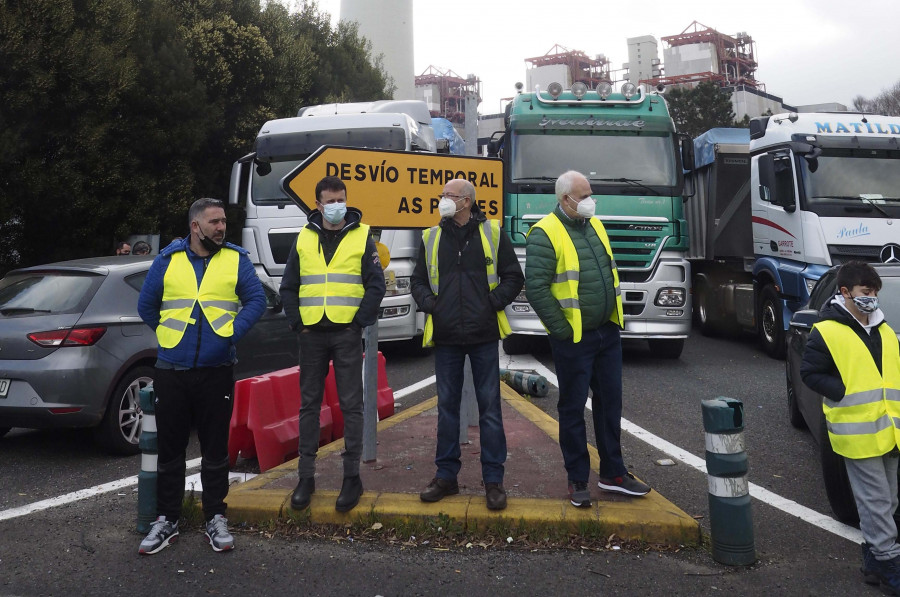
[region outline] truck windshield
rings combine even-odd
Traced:
[[[281,186],[281,180],[302,162],[323,145],[330,145],[400,151],[408,149],[405,130],[401,128],[369,128],[371,129],[295,131],[270,136],[267,140],[267,148],[270,155],[275,156],[271,162],[271,172],[260,175],[258,167],[252,167],[251,184],[251,198],[256,205],[293,203]],[[310,121],[316,117],[309,117]]]
[[[634,179],[647,186],[673,186],[677,184],[674,149],[671,137],[646,135],[636,136],[615,135],[525,134],[512,135],[510,179],[514,182],[554,179],[567,170],[577,170],[593,181],[601,179]]]
[[[804,189],[810,208],[833,206],[853,206],[872,211],[872,203],[893,206],[892,212],[900,205],[900,150],[852,149],[826,149],[818,159],[817,167],[812,173],[805,160],[801,160]]]

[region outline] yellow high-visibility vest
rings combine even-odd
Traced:
[[[876,329],[880,334],[882,346],[882,372],[880,373],[866,345],[851,328],[836,321],[826,320],[815,324],[826,344],[845,385],[845,397],[839,401],[823,399],[823,407],[830,440],[834,452],[848,458],[858,459],[879,456],[890,451],[900,444],[900,344],[895,333],[885,322]]]
[[[317,324],[325,315],[333,323],[351,323],[361,303],[364,292],[361,264],[369,234],[369,225],[359,224],[343,236],[330,262],[326,264],[320,245],[319,234],[305,226],[298,235],[296,246],[300,262],[299,311],[304,326]]]
[[[500,225],[498,220],[486,220],[479,226],[479,230],[485,259],[489,292],[499,285],[499,276],[497,272],[497,263],[500,240]],[[439,291],[439,277],[438,250],[441,233],[441,226],[435,226],[423,231],[430,287],[433,293],[437,295]],[[497,311],[498,326],[501,338],[505,338],[511,333],[511,329],[505,311]],[[423,347],[433,346],[433,324],[432,315],[428,314],[426,320],[423,336]]]
[[[534,225],[529,232],[535,228],[543,229],[554,248],[556,257],[556,269],[550,287],[551,294],[558,302],[567,321],[573,330],[573,343],[580,342],[582,335],[582,320],[578,292],[580,269],[578,256],[575,246],[562,222],[556,214],[552,212]],[[624,323],[622,299],[617,269],[607,234],[601,222],[595,218],[590,218],[590,223],[610,257],[616,300],[616,306],[609,319],[623,328]]]
[[[198,288],[195,271],[184,250],[173,253],[164,276],[164,287],[160,313],[160,322],[156,330],[159,345],[165,348],[173,348],[181,341],[188,325],[197,323],[191,316],[195,303],[199,301],[202,312],[216,335],[230,338],[233,334],[233,322],[237,314],[240,304],[236,291],[240,252],[223,246],[210,260]]]

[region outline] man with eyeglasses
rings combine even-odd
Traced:
[[[569,501],[576,507],[590,507],[591,497],[588,487],[590,464],[584,415],[588,391],[592,391],[592,414],[597,447],[600,458],[598,487],[606,491],[632,496],[646,495],[651,489],[628,472],[624,464],[620,444],[622,400],[622,353],[620,331],[624,321],[618,274],[607,234],[601,222],[594,217],[595,205],[589,180],[579,172],[567,171],[557,179],[555,187],[558,203],[554,211],[530,228],[526,243],[526,273],[528,300],[547,330],[559,385],[559,441],[568,477]]]
[[[465,359],[469,358],[479,411],[480,455],[487,508],[500,511],[506,507],[507,498],[503,483],[507,450],[501,411],[498,340],[510,332],[504,309],[520,292],[524,280],[520,265],[507,236],[500,233],[499,220],[487,220],[475,201],[475,187],[465,179],[455,179],[445,183],[438,207],[441,220],[439,224],[425,231],[411,282],[411,290],[418,307],[428,315],[422,345],[434,346],[435,368],[438,403],[438,424],[435,463],[437,470],[434,478],[419,495],[423,502],[436,502],[447,496],[459,493],[457,476],[461,468],[459,438],[459,422]]]

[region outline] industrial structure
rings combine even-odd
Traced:
[[[593,59],[580,50],[570,50],[556,43],[546,54],[537,57],[524,59],[530,65],[526,70],[526,87],[527,91],[533,91],[536,85],[540,85],[542,89],[546,89],[550,82],[558,82],[565,88],[571,88],[572,83],[579,81],[584,83],[590,88],[594,88],[601,82],[610,82],[610,60],[603,54],[599,54]]]
[[[464,78],[450,70],[446,70],[430,65],[423,73],[415,77],[415,99],[425,101],[432,116],[445,118],[456,125],[465,125],[466,97],[472,97],[476,104],[481,102],[481,81],[473,73]]]
[[[712,81],[723,87],[736,87],[741,86],[765,91],[764,86],[756,80],[755,73],[758,65],[755,59],[755,44],[750,36],[744,31],[733,36],[721,33],[694,20],[687,28],[677,35],[665,36],[660,39],[669,46],[663,50],[664,57],[665,75],[639,81],[652,86],[662,84],[667,86],[678,85],[693,86],[704,81]]]

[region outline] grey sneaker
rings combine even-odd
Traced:
[[[174,523],[167,521],[165,516],[159,516],[152,524],[150,530],[141,543],[139,549],[139,554],[146,555],[154,554],[167,547],[174,542],[179,534],[177,521]]]
[[[227,526],[227,520],[222,514],[216,514],[206,525],[206,535],[213,550],[217,552],[230,550],[234,548],[234,538],[229,532]]]
[[[576,507],[589,507],[591,504],[590,493],[587,482],[574,481],[568,484],[568,493],[571,504]]]
[[[633,496],[641,496],[645,495],[651,491],[650,487],[644,483],[638,480],[629,472],[624,475],[619,477],[607,478],[600,478],[598,482],[598,487],[606,491]]]

